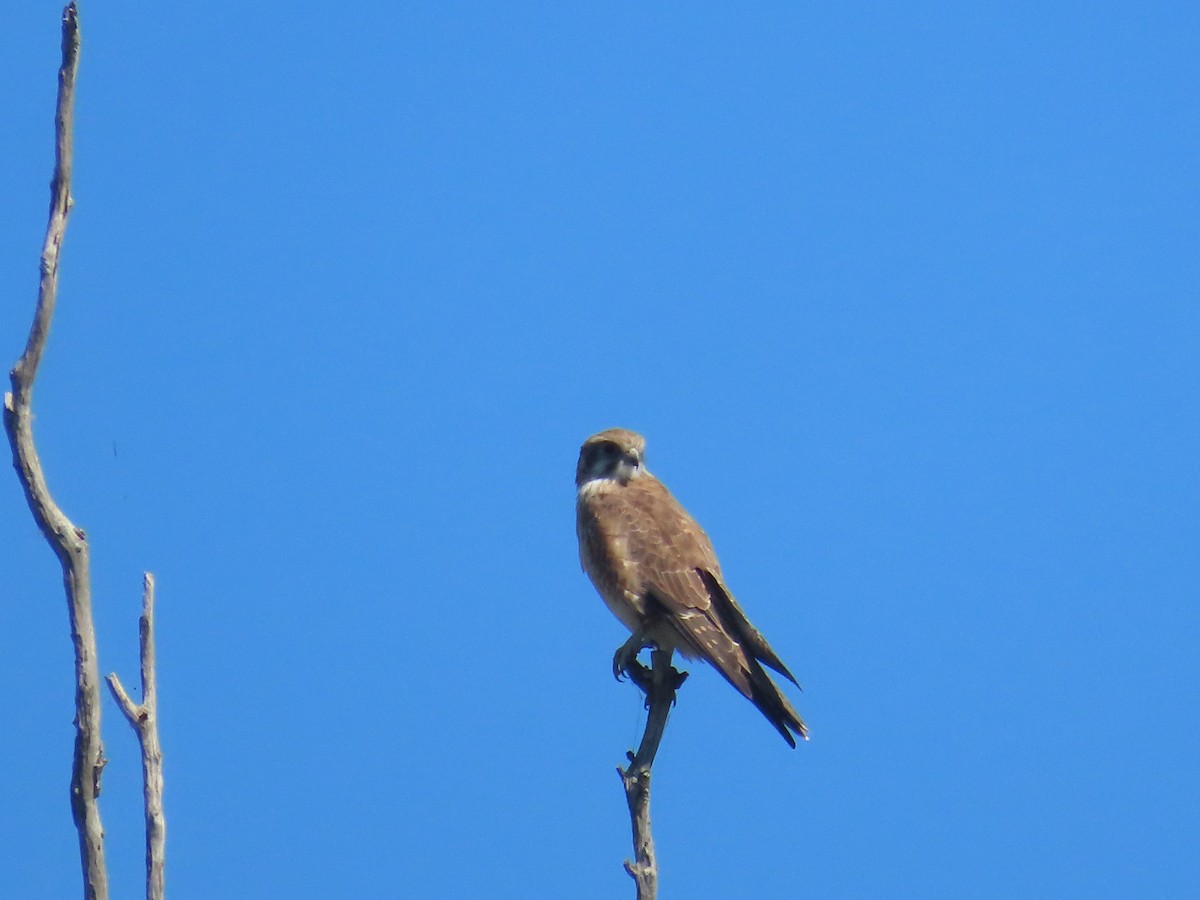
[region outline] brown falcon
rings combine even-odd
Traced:
[[[707,535],[657,478],[644,466],[645,438],[629,430],[615,428],[592,435],[582,444],[577,467],[577,532],[582,566],[606,604],[633,635],[614,655],[614,674],[629,674],[642,647],[653,647],[710,663],[766,716],[793,748],[796,744],[793,733],[807,740],[806,724],[762,667],[766,665],[796,684],[793,676],[749,620],[725,584],[715,552]]]

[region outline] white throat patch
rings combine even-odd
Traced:
[[[603,492],[619,486],[619,482],[615,478],[609,477],[598,477],[587,481],[580,485],[577,492],[580,499],[586,499]]]

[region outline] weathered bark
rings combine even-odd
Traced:
[[[70,791],[73,816],[78,834],[86,900],[107,900],[108,888],[98,799],[104,760],[100,728],[100,680],[90,598],[89,549],[85,531],[73,523],[56,504],[49,490],[33,439],[31,403],[33,388],[52,322],[57,298],[59,257],[73,200],[71,194],[73,111],[80,42],[77,8],[72,1],[64,10],[62,21],[62,59],[59,71],[56,116],[56,160],[52,179],[49,219],[41,257],[40,281],[36,308],[25,350],[9,374],[13,391],[5,394],[3,418],[16,469],[32,514],[62,565],[75,659],[75,743]]]
[[[672,668],[670,651],[654,649],[652,653],[652,668],[648,671],[636,661],[628,674],[645,693],[648,710],[647,724],[636,754],[629,752],[629,767],[617,769],[624,787],[631,820],[634,858],[623,865],[635,882],[637,900],[656,900],[658,872],[650,821],[650,790],[651,770],[677,690],[688,675]]]
[[[140,620],[140,660],[142,704],[134,704],[115,673],[108,674],[108,682],[113,695],[126,718],[136,733],[141,749],[144,796],[146,860],[146,900],[163,900],[165,887],[165,844],[166,826],[162,800],[163,794],[162,753],[158,733],[156,658],[154,631],[155,582],[152,573],[146,572],[143,584],[143,610]]]

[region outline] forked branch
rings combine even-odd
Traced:
[[[162,752],[158,734],[156,659],[154,631],[155,582],[152,573],[146,572],[143,583],[143,610],[140,619],[140,660],[142,704],[134,704],[115,672],[107,676],[110,689],[123,714],[136,733],[141,749],[144,795],[146,861],[146,900],[163,900],[165,885],[165,841],[166,827],[163,806]]]

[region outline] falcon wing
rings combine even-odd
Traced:
[[[687,656],[696,656],[711,663],[738,691],[751,700],[794,748],[793,731],[803,738],[808,732],[800,716],[763,669],[763,662],[795,683],[794,678],[758,631],[754,628],[722,581],[716,555],[706,534],[659,482],[656,489],[642,495],[647,507],[634,521],[648,523],[628,535],[631,553],[639,560],[648,604],[658,609],[680,638],[679,649]]]

